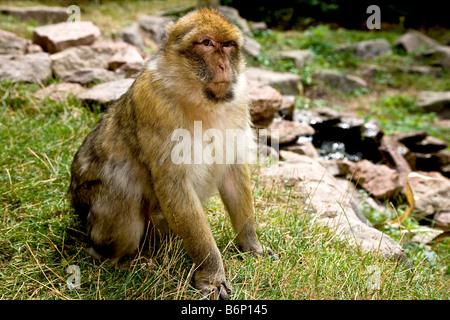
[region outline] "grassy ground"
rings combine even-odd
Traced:
[[[179,239],[172,236],[148,242],[151,249],[146,248],[122,266],[115,267],[92,260],[84,251],[86,242],[82,230],[66,196],[69,180],[69,168],[75,152],[101,115],[100,109],[88,110],[73,97],[64,102],[40,101],[31,96],[40,86],[31,84],[20,84],[2,81],[0,88],[0,299],[200,299],[201,297],[191,285],[192,263],[183,250]],[[408,258],[407,262],[398,262],[362,252],[357,248],[337,239],[333,231],[317,225],[303,208],[301,199],[287,189],[265,188],[259,185],[257,171],[253,173],[254,185],[254,198],[261,241],[275,250],[280,258],[279,262],[268,258],[257,259],[247,254],[240,253],[235,246],[231,225],[218,198],[213,197],[206,207],[212,230],[224,259],[226,274],[233,288],[232,299],[450,299],[449,240],[430,247],[404,242]],[[367,35],[360,33],[313,28],[305,33],[292,32],[260,34],[257,39],[262,43],[264,51],[261,59],[248,62],[276,69],[293,69],[289,62],[272,59],[269,44],[275,49],[310,45],[318,50],[316,62],[305,70],[291,70],[303,74],[305,85],[313,68],[333,67],[338,58],[330,56],[333,38],[350,42]],[[372,116],[379,119],[387,115],[393,119],[415,116],[415,108],[409,108],[408,96],[399,91],[393,98],[387,95],[387,101],[375,99]],[[98,7],[86,3],[84,14],[102,15],[102,21],[117,17],[118,12],[124,16],[122,21],[131,21],[142,8],[142,2],[132,3],[128,11],[110,2]],[[0,15],[0,29],[10,23],[9,29],[25,34],[34,27],[32,23],[23,24]],[[71,264],[79,267],[80,289],[70,291],[66,283],[72,279],[67,269]],[[354,71],[361,62],[347,57],[337,69]],[[391,115],[380,106],[386,104],[407,106],[397,115]],[[358,95],[336,97],[336,101],[352,103],[372,93],[362,93]],[[434,86],[448,90],[449,78],[431,79],[430,88]],[[387,83],[380,83],[378,90],[395,88]],[[398,33],[386,32],[386,37],[391,41]],[[406,125],[387,121],[395,129]],[[436,135],[445,136],[443,129],[437,129]],[[399,233],[398,242],[405,227],[394,230]],[[316,32],[322,32],[322,38],[316,38]],[[418,89],[411,80],[412,91]],[[310,100],[311,103],[330,103]],[[430,128],[436,119],[430,119]]]

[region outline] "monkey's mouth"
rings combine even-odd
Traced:
[[[227,82],[223,81],[224,82],[210,82],[207,86],[206,88],[213,93],[215,97],[220,98],[221,98],[225,97],[228,91],[230,84],[231,83]]]
[[[233,99],[233,91],[232,91],[230,86],[230,82],[211,82],[206,85],[206,86],[204,90],[205,96],[210,100],[217,102],[229,101]]]

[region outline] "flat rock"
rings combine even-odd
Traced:
[[[415,211],[419,216],[424,217],[438,212],[450,210],[450,180],[438,172],[430,172],[418,171],[409,174],[408,181],[414,195],[415,203]]]
[[[296,98],[294,95],[283,95],[282,97],[282,101],[279,113],[283,119],[288,120],[292,120],[293,118],[295,106]]]
[[[378,165],[364,159],[357,163],[353,168],[352,180],[358,185],[365,190],[375,198],[383,200],[391,198],[403,189],[399,173],[396,170],[392,169],[385,165]]]
[[[58,52],[68,48],[83,45],[90,45],[99,37],[101,33],[99,28],[89,21],[84,21],[80,22],[68,23],[66,22],[38,27],[34,29],[32,39],[33,43],[38,44],[46,51],[52,53]]]
[[[446,231],[450,231],[450,210],[446,211],[443,211],[437,214],[434,218],[434,223],[437,229],[438,228]]]
[[[379,253],[388,258],[402,259],[406,257],[402,247],[385,234],[373,228],[357,207],[352,196],[345,188],[341,188],[339,182],[316,160],[306,156],[296,155],[288,163],[280,162],[277,167],[264,168],[261,172],[261,184],[276,185],[283,187],[287,185],[303,197],[304,207],[314,214],[315,223],[324,224],[334,229],[338,238],[344,239],[347,243],[357,246],[366,252]]]
[[[251,106],[250,110],[250,114],[253,122],[256,127],[260,128],[264,128],[268,126],[273,121],[275,114],[279,111],[281,104],[282,100],[282,96],[278,91],[267,85],[262,85],[258,83],[254,82],[249,82],[248,89],[249,98]]]
[[[394,46],[401,48],[408,52],[411,52],[423,48],[431,48],[440,45],[436,41],[419,32],[414,30],[410,30],[405,34],[400,37],[394,42]]]
[[[391,47],[389,43],[386,39],[376,39],[372,40],[368,40],[355,43],[348,45],[343,46],[338,49],[338,51],[347,51],[362,59],[367,59],[382,55],[387,55],[392,53]]]
[[[72,83],[77,83],[82,85],[86,85],[91,84],[98,82],[106,82],[110,81],[117,80],[124,77],[124,76],[111,71],[99,68],[84,68],[77,70],[72,73],[65,76],[61,80]]]
[[[307,141],[303,142],[296,142],[295,144],[286,146],[287,147],[283,147],[283,151],[284,150],[295,153],[300,155],[304,155],[313,158],[319,158],[319,155],[313,144],[310,142]]]
[[[108,68],[112,70],[115,70],[125,64],[131,64],[138,63],[143,64],[144,60],[137,50],[132,47],[130,47],[122,51],[120,51],[113,55],[108,61]]]
[[[261,46],[257,41],[250,37],[246,36],[244,36],[244,44],[242,49],[244,54],[248,56],[253,58],[257,58],[259,55],[261,50]]]
[[[77,95],[87,90],[80,85],[76,83],[62,82],[57,84],[52,84],[46,87],[35,92],[33,96],[39,99],[43,99],[48,98],[55,101],[59,101],[67,99],[69,94]]]
[[[117,99],[121,96],[130,88],[134,81],[134,79],[125,78],[127,79],[123,79],[112,81],[97,85],[86,91],[82,93],[77,96],[78,99],[87,103],[102,103],[106,104],[111,102]]]
[[[140,27],[144,30],[146,35],[150,38],[150,40],[157,44],[161,43],[165,36],[165,31],[166,25],[170,22],[175,20],[169,17],[155,16],[143,16],[138,19],[138,23]]]
[[[248,80],[257,82],[261,84],[268,85],[276,89],[283,95],[298,95],[302,90],[301,79],[298,75],[291,73],[284,73],[276,72],[258,68],[246,68],[245,74]]]
[[[7,79],[19,82],[42,83],[46,82],[51,76],[51,61],[49,55],[46,53],[34,53],[36,54],[16,55],[0,55],[0,79]]]
[[[439,92],[429,91],[422,91],[417,94],[416,98],[418,105],[421,108],[426,112],[434,112],[440,117],[446,119],[450,119],[450,91]]]
[[[125,28],[121,31],[121,36],[123,40],[124,41],[142,49],[144,48],[143,39],[141,34],[139,25],[137,23],[133,23],[133,24]]]
[[[0,54],[24,54],[30,41],[26,39],[20,37],[11,32],[0,30]]]
[[[331,87],[344,93],[350,93],[358,89],[367,88],[368,86],[366,81],[358,77],[350,75],[345,75],[332,71],[326,70],[322,71],[315,75],[316,80],[323,82]]]
[[[26,21],[33,20],[41,24],[46,24],[67,21],[69,15],[66,7],[46,6],[39,6],[35,7],[18,7],[0,8],[0,12],[11,15],[20,20]]]
[[[285,51],[280,53],[280,58],[285,59],[289,59],[293,61],[297,69],[303,69],[307,62],[312,62],[314,59],[313,53],[309,50],[295,50],[293,51]]]
[[[302,136],[310,136],[314,135],[315,131],[312,127],[306,124],[299,123],[295,121],[285,120],[281,120],[283,121],[273,122],[268,128],[268,132],[267,141],[271,143],[271,144],[286,145],[294,143]]]
[[[80,46],[69,48],[65,50],[51,55],[52,63],[52,69],[56,76],[62,78],[80,69],[89,68],[99,68],[108,69],[108,61],[117,53],[129,49],[130,47],[135,48],[131,45],[122,41],[117,41],[115,42],[97,42],[90,46]]]
[[[450,68],[450,46],[436,46],[426,51],[419,53],[416,57],[432,65],[443,67],[445,69],[449,70]]]

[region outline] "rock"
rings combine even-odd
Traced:
[[[33,20],[41,24],[45,24],[61,22],[67,21],[69,15],[66,7],[46,6],[40,6],[38,7],[23,7],[0,8],[0,12],[11,15],[20,20],[26,21]]]
[[[415,227],[413,231],[414,235],[410,241],[413,242],[428,244],[434,239],[444,232],[443,231],[428,227],[424,226]],[[432,250],[430,247],[430,251]]]
[[[437,152],[446,148],[448,144],[444,141],[434,137],[428,136],[427,137],[420,141],[415,143],[416,144],[409,144],[408,147],[412,152],[423,153],[433,153]]]
[[[47,53],[34,53],[36,54],[16,55],[0,55],[0,79],[8,79],[14,81],[20,82],[45,83],[51,76],[51,61]]]
[[[412,171],[411,166],[405,158],[406,155],[410,153],[409,149],[404,145],[396,140],[393,136],[384,136],[381,141],[381,145],[379,149],[384,157],[385,161],[395,168],[396,171],[400,173],[404,173],[408,174]]]
[[[279,110],[279,114],[281,115],[282,119],[288,120],[292,120],[293,118],[294,111],[295,107],[295,96],[291,95],[283,95],[282,97],[282,101],[281,106]]]
[[[267,24],[264,22],[252,22],[250,26],[252,32],[258,31],[267,30],[268,28]]]
[[[52,63],[52,69],[56,76],[62,78],[80,69],[87,68],[99,68],[108,69],[108,62],[116,53],[127,50],[129,48],[136,48],[122,41],[118,41],[116,42],[98,42],[90,46],[81,46],[70,48],[60,52],[51,55]]]
[[[292,51],[285,51],[280,53],[280,58],[285,59],[289,59],[293,61],[297,69],[303,69],[306,64],[306,63],[311,62],[314,60],[313,53],[309,50],[296,50]]]
[[[260,155],[264,157],[270,157],[276,160],[280,159],[279,158],[279,152],[274,148],[265,144],[266,143],[261,143],[259,144],[258,145],[258,150]]]
[[[138,19],[138,23],[145,33],[150,39],[152,41],[157,44],[160,44],[165,36],[165,28],[167,24],[174,20],[170,17],[154,16],[144,16]]]
[[[409,174],[408,181],[414,196],[415,202],[415,212],[421,217],[425,217],[434,213],[444,211],[450,211],[450,180],[437,172],[431,172],[417,171]]]
[[[316,79],[323,82],[328,85],[332,88],[336,89],[344,93],[350,93],[358,89],[367,88],[368,86],[366,81],[358,77],[350,75],[345,75],[332,71],[325,70],[315,75]]]
[[[268,128],[268,134],[267,141],[273,144],[284,145],[292,144],[297,141],[299,137],[304,136],[310,136],[314,135],[315,131],[311,126],[293,121],[286,120],[282,120],[278,122],[273,122]],[[277,136],[273,133],[276,131]]]
[[[316,160],[306,156],[297,155],[288,163],[279,162],[277,167],[264,168],[261,172],[261,184],[272,185],[277,185],[281,187],[288,187],[303,197],[301,202],[314,216],[315,223],[325,224],[334,229],[338,238],[344,239],[348,243],[357,246],[366,252],[376,252],[390,258],[404,259],[405,255],[402,247],[385,234],[373,228],[357,207],[354,200],[347,190],[341,188],[339,182]]]
[[[402,190],[403,186],[401,184],[400,177],[396,170],[392,169],[385,165],[378,165],[364,159],[357,163],[354,168],[352,179],[356,184],[360,186],[375,198],[378,199],[389,199]]]
[[[106,82],[116,80],[124,76],[108,70],[97,68],[82,68],[71,73],[63,77],[62,80],[68,82],[73,83],[77,83],[82,85],[86,85],[91,84],[98,82]]]
[[[111,102],[117,99],[121,96],[130,88],[134,81],[134,79],[130,79],[126,78],[128,79],[123,79],[112,81],[97,85],[86,91],[82,93],[77,96],[79,100],[83,101],[89,104],[92,103],[102,103],[106,104]]]
[[[418,105],[421,108],[426,112],[434,112],[440,117],[446,119],[450,119],[450,91],[439,92],[429,91],[420,91],[416,97]]]
[[[261,45],[255,40],[247,36],[244,36],[244,44],[242,49],[244,54],[248,56],[253,58],[257,58],[259,56],[261,49]]]
[[[143,39],[141,34],[140,31],[139,25],[137,23],[133,23],[133,24],[125,28],[121,31],[121,37],[124,41],[133,45],[139,48],[143,49],[144,47]]]
[[[120,74],[125,76],[127,78],[136,78],[140,73],[144,67],[145,63],[136,62],[134,63],[127,63],[121,66],[117,69],[115,71],[116,74]]]
[[[33,43],[38,44],[48,52],[53,53],[61,51],[68,48],[83,45],[90,45],[99,37],[101,33],[99,28],[89,21],[84,21],[80,22],[68,23],[66,22],[38,27],[34,29],[32,39]]]
[[[65,100],[69,94],[77,95],[87,90],[80,85],[76,83],[62,82],[57,84],[52,84],[46,87],[35,92],[33,96],[39,99],[43,99],[48,98],[52,100],[57,101]]]
[[[449,231],[450,229],[450,210],[448,211],[444,211],[440,212],[435,216],[433,221],[436,228],[443,229],[441,230]]]
[[[298,95],[302,90],[301,81],[300,76],[290,73],[285,73],[275,72],[258,68],[247,68],[245,72],[246,77],[250,81],[254,81],[264,85],[268,85],[278,90],[281,94],[286,95]]]
[[[27,54],[32,53],[37,53],[44,52],[41,46],[40,46],[36,44],[29,44],[28,46],[27,44],[26,52]]]
[[[397,132],[392,135],[397,141],[403,144],[407,147],[408,147],[417,143],[421,141],[427,137],[429,132],[422,130],[418,131],[404,133],[402,132]]]
[[[319,155],[313,144],[311,142],[305,141],[306,142],[297,143],[282,148],[284,150],[295,153],[300,155],[304,155],[313,158],[319,158]]]
[[[315,108],[312,110],[305,110],[295,109],[293,119],[298,122],[305,123],[311,125],[314,129],[319,130],[327,126],[331,126],[336,124],[340,122],[341,118],[339,113],[329,108]]]
[[[144,60],[137,50],[132,47],[130,47],[125,50],[117,52],[115,55],[108,60],[108,68],[112,70],[116,70],[117,69],[121,66],[125,64],[143,64]]]
[[[425,60],[431,65],[440,66],[448,70],[450,69],[450,46],[437,46],[426,51],[422,52],[416,56],[420,59]]]
[[[429,76],[438,78],[442,76],[442,73],[441,68],[437,67],[427,66],[422,66],[416,65],[418,66],[404,67],[399,67],[398,70],[399,71],[407,73],[423,75],[424,76]]]
[[[249,82],[248,91],[249,98],[251,106],[250,113],[252,121],[257,128],[264,128],[270,125],[274,118],[275,114],[279,111],[281,104],[282,100],[282,96],[278,91],[267,85],[263,85],[253,82]]]
[[[20,37],[10,32],[2,30],[0,30],[0,54],[24,54],[29,43],[29,40]]]
[[[405,34],[400,37],[394,42],[394,46],[404,49],[407,52],[411,52],[423,48],[431,48],[440,45],[436,41],[415,30],[410,30]]]
[[[329,173],[336,177],[346,177],[351,175],[353,171],[355,164],[355,163],[346,159],[329,159],[319,158],[319,161],[322,166],[326,168]]]
[[[220,6],[216,9],[226,16],[235,24],[245,33],[250,33],[251,31],[246,20],[247,19],[242,18],[239,13],[237,9],[231,7],[225,6]]]
[[[359,58],[363,59],[367,59],[375,57],[381,55],[387,55],[392,53],[390,43],[385,39],[376,39],[374,40],[368,40],[355,43],[350,45],[346,45],[339,48],[338,47],[338,51],[346,51],[350,52]]]

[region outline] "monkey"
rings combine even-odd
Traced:
[[[254,137],[251,124],[244,72],[245,64],[241,49],[244,41],[241,31],[217,10],[204,8],[190,12],[167,26],[165,39],[126,93],[108,107],[93,130],[87,135],[75,155],[71,168],[69,194],[73,208],[86,222],[88,235],[92,246],[86,250],[95,258],[108,259],[113,263],[137,251],[147,228],[168,229],[182,239],[184,248],[195,266],[194,285],[202,293],[216,299],[227,299],[232,289],[226,278],[221,254],[213,237],[203,206],[212,194],[218,191],[230,218],[240,248],[257,256],[274,255],[271,249],[262,245],[257,238],[249,168],[247,162],[221,163],[174,163],[172,152],[176,144],[185,143],[172,139],[174,130],[183,129],[193,135],[195,122],[201,122],[203,132],[209,129],[219,130],[238,129],[245,133],[237,138],[253,143]],[[193,152],[199,151],[195,146],[187,146]],[[204,147],[206,141],[200,141],[200,148]]]

